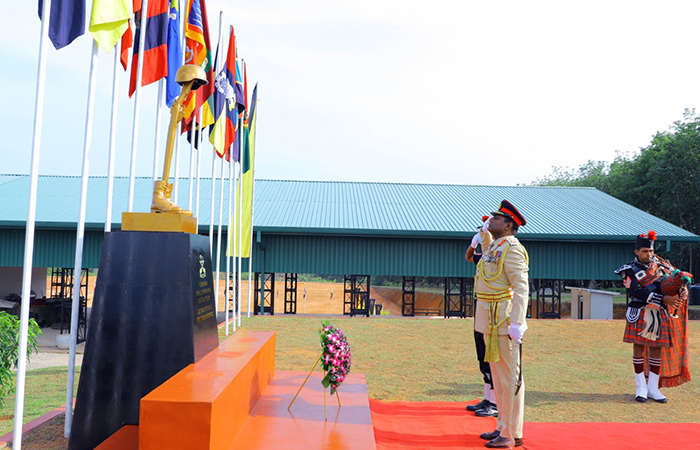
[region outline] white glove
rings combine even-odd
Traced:
[[[472,239],[470,246],[471,247],[475,249],[476,249],[477,245],[480,243],[481,239],[480,235],[477,233]]]
[[[515,341],[519,344],[522,344],[522,339],[525,332],[528,328],[527,325],[518,323],[511,323],[509,330],[509,336]]]
[[[481,229],[481,232],[488,232],[488,227],[490,220],[492,216],[489,216],[489,217],[484,223]]]

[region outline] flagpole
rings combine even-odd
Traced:
[[[253,170],[251,194],[251,219],[250,223],[251,231],[250,236],[249,267],[248,273],[249,275],[249,297],[251,290],[251,278],[252,266],[253,244],[253,233],[254,211],[255,185],[255,169],[256,159],[255,155],[256,151],[256,141],[258,109],[259,109],[257,105],[259,102],[256,98],[256,104],[252,105],[255,109],[255,125],[253,137],[252,155],[251,153],[252,165],[251,170]]]
[[[192,134],[190,142],[190,153],[189,176],[189,185],[188,208],[189,211],[193,211],[193,193],[194,183],[195,155],[195,150],[194,146],[196,133],[194,128],[196,124],[196,119],[195,117],[191,123],[191,130]],[[194,216],[197,217],[197,215]]]
[[[177,138],[175,141],[175,180],[173,183],[173,197],[175,204],[179,204],[177,200],[179,192],[178,188],[180,184],[180,143],[182,136],[182,134],[178,132]],[[178,5],[177,12],[180,16],[180,21],[182,22],[180,30],[180,36],[182,36],[182,41],[180,44],[180,48],[183,52],[180,52],[180,67],[185,63],[185,23],[187,20],[182,16],[183,6],[184,5],[183,0],[177,0]],[[192,212],[192,188],[190,188],[190,203],[187,209]],[[192,184],[192,180],[190,176],[190,187]],[[190,168],[190,174],[193,172]]]
[[[33,258],[39,162],[41,143],[41,132],[43,120],[43,110],[45,86],[48,34],[51,1],[44,1],[42,7],[42,18],[41,25],[35,106],[30,175],[30,188],[26,229],[21,298],[19,339],[18,352],[13,439],[13,449],[21,450],[24,409],[26,375],[29,313],[30,309],[31,281]]]
[[[145,40],[148,11],[147,6],[148,0],[142,0],[142,7],[140,16],[139,45],[139,52],[137,68],[137,76],[135,88],[134,112],[132,130],[131,157],[130,163],[129,186],[127,211],[132,213],[133,209],[134,193],[135,178],[137,147],[139,118],[140,100],[140,94],[142,81],[143,63],[145,56]]]
[[[190,145],[189,176],[188,191],[188,210],[193,211],[192,205],[193,181],[194,155],[193,139]],[[187,19],[184,15],[182,18],[182,33],[181,31],[182,41],[181,45],[182,53],[181,63],[183,66],[185,62],[186,44],[186,39],[185,32]],[[186,0],[179,0],[179,11],[186,11]],[[182,133],[180,133],[177,141],[178,147],[182,137]]]
[[[210,215],[209,234],[210,248],[210,252],[213,257],[213,243],[214,225],[215,207],[216,193],[215,188],[217,178],[216,175],[216,165],[217,155],[216,150],[212,147],[212,165],[211,188]]]
[[[240,150],[239,152],[238,169],[234,172],[235,182],[233,195],[235,200],[234,205],[234,210],[232,216],[234,228],[232,238],[233,253],[234,276],[234,302],[238,304],[239,317],[240,315],[240,306],[242,302],[242,298],[241,296],[242,290],[240,282],[241,279],[240,274],[241,266],[239,260],[239,253],[237,247],[240,238],[239,234],[240,227],[238,221],[239,214],[238,209],[239,202],[236,198],[238,189],[241,182],[241,170],[242,164]],[[239,150],[240,148],[240,138],[239,136]],[[237,307],[235,303],[233,307]]]
[[[97,79],[98,43],[93,38],[88,95],[84,141],[84,148],[82,165],[81,184],[80,206],[78,224],[76,236],[75,261],[73,276],[74,281],[72,298],[68,376],[67,383],[64,437],[70,437],[72,422],[72,412],[75,369],[75,365],[79,311],[82,264],[87,195],[89,172],[89,155],[92,136],[92,130],[96,77]]]
[[[113,199],[114,173],[116,138],[116,124],[117,120],[119,84],[118,67],[120,63],[120,52],[121,44],[119,39],[114,48],[115,53],[113,74],[112,95],[110,125],[109,148],[108,164],[107,185],[106,214],[104,232],[111,232]]]
[[[242,230],[242,196],[243,174],[242,168],[243,154],[243,137],[245,132],[243,126],[243,120],[239,119],[239,126],[241,130],[239,141],[239,165],[238,188],[238,230],[237,228],[238,236],[238,283],[239,291],[242,291],[242,237],[243,239]],[[249,288],[247,317],[250,318],[251,304],[250,290]],[[241,325],[240,320],[240,313],[239,316],[239,326]],[[240,300],[239,302],[239,312],[240,310]],[[241,298],[239,293],[239,300]],[[249,275],[249,281],[250,279],[250,273]],[[250,280],[248,288],[250,286]]]
[[[224,160],[225,159],[221,158],[221,166],[220,173],[221,177],[220,186],[219,214],[218,219],[217,242],[216,269],[217,278],[216,285],[216,293],[218,294],[220,267],[221,252],[222,242],[221,243],[222,235],[223,207],[224,186],[225,186],[224,179],[225,181],[224,172]],[[217,295],[216,300],[217,308],[219,304],[218,301],[219,296]],[[226,287],[227,285],[227,279],[226,281]]]
[[[232,215],[233,176],[234,168],[235,163],[232,158],[229,158],[229,181],[228,204],[228,215],[227,238],[227,251],[226,256],[227,264],[226,287],[226,307],[225,316],[226,324],[225,335],[229,334],[228,316],[229,310],[229,303],[231,296],[231,289],[229,289],[229,281],[233,267],[231,267],[232,252],[233,248],[231,240],[233,235],[233,225],[234,221]],[[236,332],[236,312],[234,307],[233,310],[233,331]],[[233,289],[235,294],[235,275],[233,279],[234,284]]]
[[[174,157],[175,161],[174,168],[174,175],[173,190],[172,195],[173,203],[178,204],[179,186],[179,179],[180,157],[180,138],[179,134],[175,140]]]
[[[158,179],[159,159],[161,121],[162,113],[162,106],[165,101],[165,79],[161,78],[159,81],[159,90],[157,99],[156,116],[155,130],[154,147],[153,176],[152,178],[154,182]],[[164,180],[167,185],[169,180]]]
[[[210,224],[209,231],[210,253],[213,258],[213,244],[215,205],[215,199],[216,195],[215,188],[215,183],[216,177],[215,172],[216,160],[218,156],[216,149],[213,145],[212,147],[213,151],[212,156],[211,196],[210,209]],[[219,28],[215,63],[221,64],[221,61],[219,57],[219,49],[221,48],[222,32],[222,25],[223,11],[220,11],[219,20]],[[218,288],[215,293],[215,302],[218,302]],[[216,76],[219,72],[219,67],[214,67]],[[222,168],[223,166],[223,158],[222,160]],[[219,119],[215,117],[214,120]],[[210,133],[211,135],[211,128]]]
[[[228,182],[229,180],[228,203],[227,237],[226,250],[226,265],[225,288],[224,294],[225,306],[224,325],[225,323],[225,335],[229,336],[229,326],[228,322],[229,318],[229,289],[230,271],[231,267],[230,262],[230,251],[231,247],[230,243],[231,231],[231,221],[230,217],[231,211],[231,166],[234,162],[229,159]],[[235,313],[234,315],[234,323],[235,321]]]
[[[200,106],[198,115],[199,123],[198,133],[195,133],[193,139],[197,139],[197,144],[196,148],[197,152],[196,183],[195,201],[196,207],[195,205],[196,211],[195,217],[199,218],[200,202],[200,174],[201,164],[202,142],[202,129],[201,124],[203,111],[203,107]],[[192,126],[196,128],[197,125],[196,120]]]

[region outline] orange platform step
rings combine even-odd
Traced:
[[[330,396],[328,388],[326,396],[328,420],[324,420],[324,390],[321,384],[322,373],[314,371],[289,411],[287,408],[309,372],[285,371],[275,371],[275,375],[258,401],[246,422],[229,449],[265,450],[311,450],[315,449],[334,450],[375,450],[376,446],[365,377],[363,374],[350,373],[339,389],[340,408],[336,396]]]
[[[95,448],[95,450],[138,450],[138,437],[139,429],[138,425],[125,425]]]
[[[251,411],[273,376],[275,359],[275,333],[241,330],[224,341],[214,350],[195,363],[188,366],[142,398],[140,404],[138,443],[140,450],[191,449],[228,450],[233,439],[246,421]]]

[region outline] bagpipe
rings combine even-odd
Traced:
[[[680,293],[683,288],[685,288],[692,283],[693,276],[691,273],[682,271],[678,269],[674,269],[670,274],[663,277],[660,281],[660,290],[663,295],[675,296],[679,296],[682,301],[687,301],[687,294],[685,298],[680,297]],[[678,307],[676,307],[670,317],[677,318]]]

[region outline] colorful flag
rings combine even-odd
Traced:
[[[94,40],[103,48],[108,52],[112,50],[121,37],[129,27],[129,20],[133,14],[133,4],[132,0],[93,0],[90,25],[89,30]]]
[[[241,156],[242,180],[242,226],[241,249],[240,256],[246,258],[250,256],[252,209],[253,193],[254,173],[253,169],[255,152],[256,107],[257,97],[257,84],[253,91],[251,102],[250,117],[248,123],[243,126],[243,151]],[[234,246],[235,252],[235,256],[239,256],[238,247],[238,233],[236,233]],[[238,212],[238,205],[236,208],[236,215]],[[237,223],[238,217],[235,217]]]
[[[190,93],[184,103],[184,117],[182,123],[183,132],[189,128],[194,116],[198,114],[198,110],[202,106],[202,117],[198,121],[200,126],[205,127],[214,123],[214,118],[208,101],[214,90],[214,77],[206,7],[204,0],[187,0],[187,7],[185,13],[185,64],[196,64],[203,68],[207,75],[208,84]]]
[[[199,150],[200,140],[200,129],[197,125],[196,127],[195,125],[194,134],[192,129],[190,129],[186,130],[187,134],[186,135],[187,142],[191,145],[192,145],[193,134],[194,136],[194,144],[193,146],[195,150]]]
[[[240,63],[237,52],[236,53],[236,67],[235,82],[236,101],[239,113],[243,113],[246,109],[246,95],[243,83],[243,77],[241,76]]]
[[[70,44],[74,40],[85,33],[85,24],[86,4],[85,0],[51,0],[51,6],[48,35],[55,48],[58,50]],[[42,19],[42,13],[43,1],[39,0],[38,5],[38,10],[39,18]]]
[[[145,41],[143,57],[142,87],[159,80],[168,74],[168,54],[167,45],[169,0],[150,0],[148,4]],[[135,91],[137,74],[138,60],[140,52],[139,43],[141,28],[141,20],[143,9],[136,16],[136,29],[131,67],[131,76],[129,90],[130,98]]]
[[[133,35],[131,27],[131,23],[129,22],[126,30],[121,39],[120,60],[124,70],[127,71],[128,57],[128,53],[133,44]]]
[[[248,111],[247,94],[247,66],[244,60],[243,62],[243,66],[244,72],[243,77],[244,75],[244,103],[246,115],[247,115]]]
[[[177,72],[181,65],[182,58],[180,17],[179,6],[179,0],[170,0],[170,12],[167,38],[168,52],[168,73],[166,79],[166,104],[169,108],[179,95],[181,90],[179,85],[175,80]]]
[[[123,67],[125,71],[127,70],[128,58],[128,53],[133,44],[133,34],[130,20],[127,24],[127,28],[121,39],[121,51],[120,60]],[[133,0],[132,4],[134,14],[138,13],[142,7],[142,0]]]
[[[216,118],[216,122],[212,127],[210,134],[210,140],[220,157],[225,156],[230,162],[230,148],[235,138],[235,134],[236,130],[235,126],[237,117],[234,87],[235,82],[233,72],[228,68],[232,68],[235,60],[235,39],[233,26],[231,27],[229,43],[226,62],[219,71],[215,80],[216,90],[214,94],[214,113]],[[219,60],[221,56],[217,48],[216,67],[219,68]],[[238,161],[235,157],[233,161]]]

